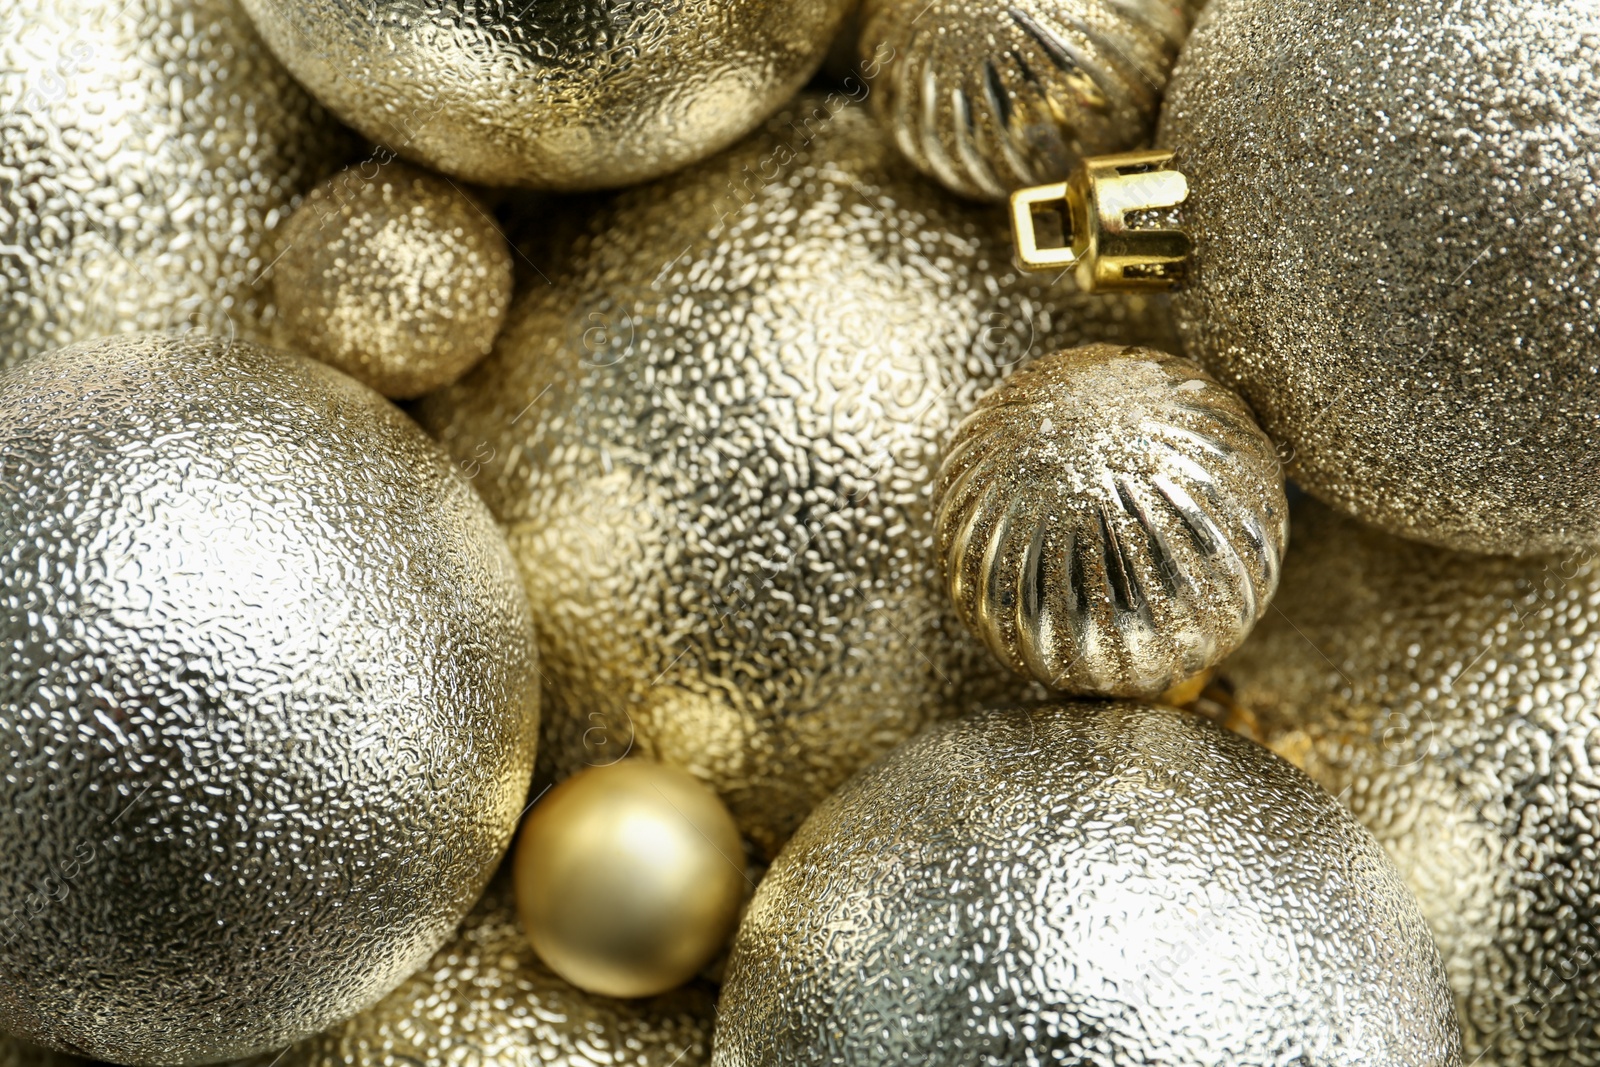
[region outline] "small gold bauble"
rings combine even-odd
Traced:
[[[577,987],[601,995],[632,998],[663,993],[687,982],[722,950],[733,931],[746,882],[744,849],[732,817],[714,793],[687,772],[664,765],[631,759],[582,771],[560,783],[536,803],[523,825],[514,861],[518,906],[529,941],[547,966]]]
[[[509,877],[497,877],[456,935],[429,962],[376,1005],[351,1020],[282,1053],[268,1053],[238,1067],[433,1067],[440,1065],[490,1067],[705,1067],[710,1055],[714,992],[700,981],[662,996],[627,1002],[586,993],[563,981],[538,960],[518,924]]]
[[[391,160],[347,169],[311,191],[278,234],[278,257],[273,266],[275,294],[285,330],[298,350],[330,363],[392,399],[410,399],[452,382],[490,351],[511,297],[512,267],[508,243],[480,203],[448,180]]]
[[[718,1067],[827,1063],[836,1067],[1027,1067],[1060,1064],[1382,1067],[1459,1067],[1460,1043],[1443,967],[1416,902],[1375,840],[1334,800],[1288,763],[1188,712],[1132,703],[1058,703],[978,713],[931,729],[859,774],[816,809],[767,873],[740,925],[720,999],[712,1063]]]
[[[1600,217],[1594,194],[1600,182],[1600,3],[1541,0],[1215,0],[1201,18],[1174,72],[1161,122],[1160,143],[1174,150],[1192,189],[1180,217],[1195,246],[1187,281],[1174,298],[1189,353],[1246,399],[1269,434],[1290,450],[1289,477],[1339,509],[1400,535],[1460,549],[1514,554],[1558,551],[1600,542]]]
[[[537,739],[539,690],[531,615],[504,537],[465,479],[411,420],[371,390],[319,362],[241,342],[148,334],[84,343],[30,358],[0,378],[0,758],[0,1027],[41,1044],[126,1064],[203,1064],[292,1042],[369,1006],[446,940],[496,867],[525,802]]]
[[[729,145],[784,103],[814,73],[849,6],[848,0],[674,0],[668,4],[633,0],[545,0],[484,5],[415,0],[243,0],[268,44],[308,89],[360,132],[442,172],[484,184],[574,191],[631,185],[678,169]]]
[[[997,201],[1020,187],[1066,179],[1083,157],[1123,151],[1148,143],[1169,73],[1200,0],[864,0],[859,50],[863,61],[884,61],[888,72],[871,97],[873,112],[892,132],[896,143],[919,170],[961,195]]]
[[[269,289],[259,278],[271,260],[270,231],[300,193],[335,166],[348,148],[349,137],[294,81],[265,48],[234,0],[30,0],[0,4],[0,367],[71,342],[136,330],[198,329],[245,339],[267,340],[273,317]]]
[[[556,777],[631,751],[691,770],[718,790],[746,835],[772,855],[815,803],[850,774],[929,721],[1014,686],[961,627],[938,582],[929,494],[941,447],[978,395],[1028,355],[1095,339],[1171,344],[1163,305],[1143,295],[1097,298],[1013,270],[1001,212],[968,208],[919,178],[847,95],[807,95],[741,146],[694,169],[615,198],[549,257],[551,284],[536,280],[516,302],[493,354],[454,386],[422,401],[418,414],[453,454],[508,529],[537,613],[551,701],[545,749]]]
[[[1214,694],[1232,693],[1221,709],[1345,801],[1394,856],[1433,928],[1458,1000],[1468,1061],[1482,1067],[1593,1067],[1600,1062],[1600,861],[1593,836],[1600,817],[1600,562],[1593,553],[1520,559],[1462,554],[1387,537],[1308,501],[1294,516],[1294,539],[1275,610],[1219,672]]]
[[[963,622],[1009,667],[1053,688],[1086,694],[1153,697],[1220,660],[1244,639],[1274,594],[1287,535],[1288,510],[1276,453],[1242,401],[1188,361],[1146,348],[1097,344],[1041,357],[986,395],[959,427],[939,476],[935,494],[937,546],[949,591]]]

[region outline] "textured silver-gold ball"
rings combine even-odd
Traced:
[[[983,397],[955,434],[935,489],[937,549],[948,590],[962,620],[1006,666],[1055,689],[1086,694],[1153,697],[1218,662],[1243,641],[1274,595],[1288,532],[1288,508],[1276,452],[1242,401],[1187,360],[1146,348],[1099,343],[1041,357]]]
[[[1394,856],[1435,932],[1458,1002],[1468,1061],[1482,1067],[1592,1067],[1600,1063],[1600,854],[1593,837],[1600,818],[1600,564],[1593,552],[1516,559],[1459,553],[1391,538],[1308,502],[1294,517],[1295,533],[1275,611],[1218,673],[1217,686],[1238,721],[1345,801]]]
[[[57,1049],[128,1064],[206,1063],[286,1044],[366,1008],[428,958],[456,926],[494,870],[523,806],[535,753],[539,693],[531,615],[503,537],[466,480],[408,418],[365,386],[313,360],[221,339],[144,334],[76,345],[27,360],[0,380],[0,692],[0,843],[0,1027]]]
[[[273,317],[269,286],[259,280],[271,260],[270,233],[299,194],[340,162],[349,138],[272,57],[233,0],[41,0],[0,6],[0,368],[63,344],[134,330],[197,328],[244,339],[267,339]]]
[[[1440,958],[1416,902],[1381,847],[1337,802],[1284,760],[1185,711],[1128,703],[1060,703],[983,712],[932,728],[854,778],[816,810],[768,872],[740,926],[721,996],[712,1062],[718,1067],[826,1063],[842,1067],[1074,1064],[1378,1067],[1460,1067],[1460,1040]]]
[[[311,92],[364,135],[448,174],[483,184],[573,191],[625,186],[668,173],[723,149],[781,106],[814,73],[850,6],[848,0],[676,0],[666,4],[630,0],[564,0],[467,6],[422,0],[242,0],[267,42]]]
[[[864,0],[859,50],[863,63],[883,64],[886,74],[872,86],[872,111],[892,132],[896,143],[918,169],[960,195],[997,201],[1022,186],[1065,180],[1083,157],[1123,151],[1149,143],[1167,79],[1199,4],[1198,0]]]
[[[422,401],[420,416],[464,467],[508,531],[535,607],[550,690],[544,750],[557,774],[633,752],[692,771],[717,789],[746,835],[771,855],[814,805],[850,774],[932,719],[1014,686],[961,628],[940,588],[932,542],[931,487],[943,442],[980,393],[1030,354],[1094,339],[1170,341],[1163,307],[1138,296],[1095,298],[1014,271],[1000,213],[970,210],[920,179],[844,94],[807,95],[735,150],[661,183],[620,195],[551,256],[550,285],[535,281],[517,301],[494,353],[456,385]]]
[[[511,299],[512,269],[510,246],[482,204],[449,180],[397,162],[373,163],[344,170],[311,191],[278,234],[278,257],[273,266],[274,287],[285,330],[298,350],[333,365],[391,398],[409,399],[451,383],[489,352]]]
[[[1293,451],[1289,476],[1319,498],[1395,534],[1460,549],[1511,554],[1551,552],[1600,542],[1600,232],[1600,68],[1594,63],[1600,5],[1539,0],[1428,0],[1397,6],[1358,0],[1216,0],[1204,13],[1173,74],[1159,136],[1191,183],[1181,217],[1195,248],[1188,281],[1174,300],[1189,353],[1245,397],[1270,435]]]

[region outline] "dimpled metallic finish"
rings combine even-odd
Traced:
[[[1239,721],[1345,801],[1394,856],[1435,931],[1458,1002],[1469,1060],[1481,1067],[1592,1067],[1600,1063],[1600,859],[1594,835],[1600,814],[1600,562],[1592,552],[1521,559],[1469,555],[1403,542],[1309,504],[1297,511],[1278,607],[1218,673]]]
[[[984,396],[958,428],[935,489],[937,547],[948,590],[963,622],[1011,669],[1058,690],[1098,695],[1153,697],[1219,661],[1240,644],[1265,610],[1275,589],[1288,533],[1288,508],[1275,450],[1242,401],[1187,360],[1137,346],[1096,344],[1039,358]]]
[[[511,248],[482,205],[445,178],[396,162],[388,162],[369,176],[364,168],[350,168],[313,189],[278,234],[279,256],[273,268],[274,288],[285,328],[298,350],[328,362],[389,397],[408,400],[454,381],[490,350],[512,296]]]
[[[1189,353],[1245,397],[1270,435],[1294,451],[1289,476],[1319,498],[1396,534],[1456,548],[1513,554],[1556,551],[1600,541],[1600,184],[1600,4],[1535,0],[1216,0],[1203,15],[1174,73],[1159,134],[1192,184],[1181,218],[1195,245],[1189,285],[1174,298]]]
[[[918,169],[960,195],[998,201],[1020,187],[1066,179],[1083,157],[1123,151],[1149,143],[1166,80],[1200,2],[1193,0],[864,0],[859,52],[864,59],[892,57],[882,91],[872,98],[873,111]]]
[[[741,925],[721,998],[712,1062],[718,1067],[830,1064],[839,1067],[1090,1064],[1118,1067],[1225,1064],[1235,1067],[1457,1067],[1460,1039],[1440,958],[1414,900],[1378,844],[1336,802],[1286,762],[1188,712],[1132,703],[1059,703],[982,712],[929,730],[856,777],[817,809],[767,873]]]
[[[573,191],[617,187],[651,179],[707,157],[752,129],[793,95],[817,69],[850,4],[848,0],[501,0],[468,4],[452,0],[242,0],[268,43],[312,93],[358,130],[409,157],[452,175],[483,184]]]
[[[135,335],[63,348],[27,361],[0,381],[0,855],[0,1026],[41,1044],[122,1063],[194,1064],[252,1053],[308,1035],[367,1007],[429,957],[470,908],[506,846],[525,798],[537,740],[537,677],[531,618],[510,555],[487,510],[432,443],[399,411],[345,375],[302,357],[209,338]]]
[[[467,471],[507,530],[537,613],[549,693],[544,750],[556,775],[635,752],[691,770],[718,790],[744,832],[770,857],[815,804],[852,773],[935,717],[1017,687],[963,631],[941,589],[932,543],[931,484],[947,435],[985,389],[1025,356],[1099,337],[1170,342],[1164,306],[1143,297],[1093,298],[1020,275],[1010,265],[1003,218],[966,208],[915,175],[862,110],[838,95],[806,96],[740,147],[688,172],[616,198],[552,255],[551,284],[533,279],[490,357],[455,386],[422,401],[420,415]]]
[[[417,972],[375,1006],[346,1023],[293,1047],[279,1059],[270,1052],[237,1067],[412,1067],[459,1064],[475,1067],[704,1067],[709,1058],[714,999],[712,987],[698,981],[668,994],[643,1000],[616,1000],[584,992],[558,978],[538,960],[519,927],[508,878],[499,878],[465,921],[458,935]]]
[[[63,344],[133,330],[196,328],[246,339],[266,339],[273,317],[269,287],[258,279],[272,259],[269,234],[300,193],[336,164],[348,147],[348,137],[269,54],[233,0],[30,0],[0,4],[0,368]]]

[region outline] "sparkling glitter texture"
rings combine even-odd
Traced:
[[[1272,436],[1292,449],[1291,478],[1338,508],[1405,536],[1459,548],[1506,553],[1546,552],[1600,541],[1600,67],[1600,4],[1550,0],[1217,0],[1203,15],[1174,72],[1158,140],[1175,151],[1192,188],[1182,219],[1197,245],[1189,283],[1175,299],[1189,353],[1243,394]]]

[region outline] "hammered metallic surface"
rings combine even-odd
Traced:
[[[0,367],[64,344],[132,330],[195,328],[245,339],[266,339],[274,317],[268,285],[257,281],[271,260],[270,233],[305,189],[339,162],[349,138],[269,54],[234,0],[15,0],[0,5]]]
[[[914,174],[860,107],[841,94],[805,96],[738,148],[683,174],[615,198],[552,254],[551,285],[535,279],[518,301],[493,354],[455,386],[422,401],[420,416],[457,458],[508,530],[538,617],[549,692],[543,750],[555,775],[634,752],[689,769],[717,789],[747,836],[771,856],[814,805],[854,771],[934,718],[1018,687],[962,629],[940,587],[932,543],[931,484],[947,435],[985,389],[1026,356],[1093,339],[1172,344],[1164,305],[1145,297],[1092,298],[1015,272],[1001,213],[968,209]]]
[[[864,0],[859,52],[862,58],[892,55],[888,77],[872,100],[873,110],[918,169],[960,195],[998,201],[1020,187],[1065,180],[1084,157],[1124,151],[1149,144],[1166,81],[1201,0]]]
[[[986,711],[929,730],[855,778],[818,808],[770,869],[740,927],[721,998],[712,1062],[719,1067],[829,1064],[835,1067],[1093,1065],[1115,1067],[1228,1064],[1232,1067],[1441,1067],[1460,1064],[1459,1037],[1440,959],[1418,907],[1378,843],[1328,795],[1268,751],[1191,714],[1153,705],[1069,702]]]
[[[279,255],[271,274],[284,326],[296,349],[337,367],[389,397],[408,400],[452,382],[490,351],[512,296],[512,265],[509,244],[483,206],[445,178],[393,161],[384,165],[346,170],[313,189],[278,233]]]
[[[936,542],[945,582],[961,619],[1007,667],[1057,690],[1094,695],[1155,697],[1220,660],[1239,645],[1266,609],[1276,587],[1288,531],[1288,508],[1276,452],[1243,402],[1190,361],[1146,348],[1101,343],[1043,356],[983,397],[955,434],[935,487]]]
[[[473,1067],[703,1067],[708,1062],[715,996],[711,986],[699,981],[666,995],[643,1000],[616,1000],[583,992],[561,980],[541,964],[519,928],[508,880],[499,877],[463,924],[460,933],[415,974],[376,1006],[335,1029],[294,1046],[280,1060],[269,1054],[258,1058],[247,1067],[433,1067],[440,1064]]]
[[[76,345],[28,360],[0,380],[0,826],[0,1027],[49,1046],[124,1063],[197,1063],[247,1054],[315,1032],[369,1005],[429,957],[459,922],[493,871],[522,809],[536,749],[538,688],[531,616],[503,538],[468,484],[411,421],[376,394],[323,364],[252,345],[147,334]]]
[[[1600,561],[1593,552],[1519,559],[1461,554],[1393,539],[1309,503],[1298,509],[1278,607],[1219,673],[1238,714],[1266,741],[1344,799],[1394,856],[1435,931],[1458,1002],[1469,1059],[1480,1067],[1592,1067],[1600,1062],[1600,859],[1594,836],[1600,816]]]
[[[1543,0],[1216,0],[1202,17],[1174,72],[1159,135],[1192,185],[1181,219],[1196,243],[1189,284],[1174,300],[1189,353],[1244,396],[1270,435],[1293,450],[1290,478],[1342,510],[1410,538],[1485,552],[1538,553],[1600,542],[1600,117],[1600,4]]]
[[[731,144],[788,100],[816,70],[850,6],[850,0],[546,0],[243,0],[266,40],[301,81],[336,113],[367,136],[446,173],[483,184],[573,191],[630,185],[681,168]]]

